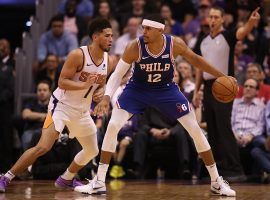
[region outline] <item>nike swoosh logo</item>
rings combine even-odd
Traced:
[[[146,56],[148,57],[142,57],[142,59],[146,59],[150,57],[151,56]]]
[[[90,66],[92,64],[87,63],[86,66]]]
[[[213,186],[213,188],[219,191],[221,188],[219,187],[217,188]]]
[[[103,187],[104,186],[95,187],[94,185],[93,189],[99,189]]]

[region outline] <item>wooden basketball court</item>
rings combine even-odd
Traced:
[[[20,200],[24,199],[39,200],[48,200],[52,199],[57,200],[99,200],[103,199],[120,200],[181,200],[179,199],[188,200],[194,199],[199,200],[209,199],[214,200],[222,200],[220,199],[229,200],[239,199],[250,200],[270,200],[270,185],[254,184],[235,184],[231,186],[237,191],[237,198],[228,197],[212,196],[209,191],[209,184],[198,184],[192,185],[192,182],[172,181],[110,181],[107,185],[108,192],[107,196],[95,196],[85,195],[68,190],[61,190],[54,187],[54,181],[34,181],[13,181],[5,193],[0,194],[0,200]]]

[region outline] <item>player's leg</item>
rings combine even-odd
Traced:
[[[70,121],[71,122],[67,122],[67,126],[71,137],[76,137],[78,141],[81,145],[83,149],[79,152],[77,154],[72,162],[65,172],[60,176],[58,178],[55,183],[55,186],[61,188],[74,188],[74,187],[82,185],[83,184],[74,178],[78,171],[86,165],[89,161],[95,157],[98,153],[97,134],[96,136],[97,129],[93,120],[87,112],[83,117],[79,117]]]
[[[1,177],[0,182],[0,192],[5,192],[5,189],[7,185],[17,174],[21,173],[25,170],[26,170],[28,166],[32,165],[36,160],[39,157],[43,155],[49,151],[52,147],[56,139],[58,139],[59,133],[55,129],[54,123],[51,123],[48,128],[43,128],[41,137],[37,145],[25,151],[21,157],[20,157],[14,165],[5,175]]]
[[[120,130],[132,115],[126,111],[122,109],[114,108],[112,112],[112,115],[106,131],[102,146],[100,162],[97,175],[99,179],[105,182],[106,175],[111,158],[113,153],[115,152],[117,144],[117,135]]]
[[[126,111],[115,107],[112,112],[112,115],[107,128],[103,141],[100,160],[97,175],[88,185],[83,186],[79,186],[75,188],[75,191],[91,194],[102,194],[106,193],[106,191],[105,180],[111,158],[116,149],[117,141],[117,135],[119,131],[124,125],[126,122],[132,115]]]
[[[55,186],[61,188],[74,188],[74,187],[82,185],[83,184],[74,178],[77,173],[81,169],[91,160],[96,156],[98,155],[99,149],[98,151],[97,139],[96,134],[92,134],[87,136],[81,137],[77,137],[78,142],[82,145],[82,150],[76,154],[75,158],[65,172],[60,176],[58,178],[55,183]]]
[[[210,175],[211,179],[211,191],[217,194],[221,195],[232,196],[236,196],[235,191],[231,189],[226,181],[223,181],[222,177],[219,176],[218,172],[212,152],[209,144],[207,140],[197,122],[195,114],[193,110],[187,114],[179,118],[178,120],[188,132],[194,141],[195,146],[197,151],[202,159]]]

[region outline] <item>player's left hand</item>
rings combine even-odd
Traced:
[[[105,91],[104,87],[100,87],[102,88],[98,88],[98,89],[94,91],[93,97],[93,101],[97,103],[98,103],[102,100],[103,94],[104,96]]]
[[[95,110],[94,108],[93,115],[96,116],[102,116],[109,110],[110,102],[110,97],[106,95],[104,96],[103,97],[100,103],[97,104],[99,105],[96,105]]]

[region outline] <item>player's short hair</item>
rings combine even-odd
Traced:
[[[157,22],[161,23],[165,25],[165,20],[159,15],[161,14],[152,14],[147,16],[143,19],[145,19]]]
[[[108,28],[112,28],[110,22],[106,19],[102,18],[98,17],[100,18],[96,18],[91,21],[88,26],[88,34],[91,39],[92,39],[93,34],[102,32],[104,29]]]

